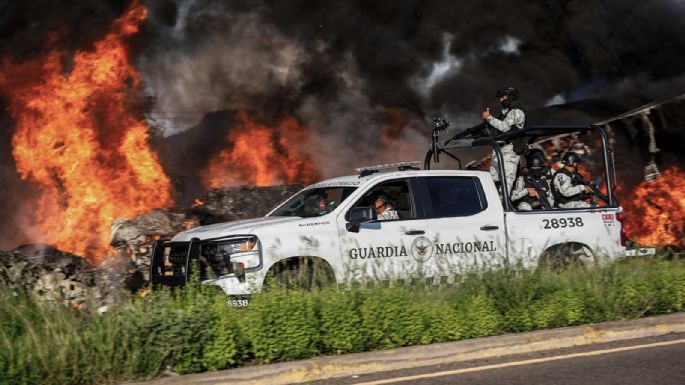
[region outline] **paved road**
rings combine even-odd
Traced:
[[[394,384],[449,385],[499,384],[504,385],[577,385],[581,384],[626,385],[654,384],[659,385],[685,385],[685,334],[672,334],[656,338],[642,339],[537,353],[437,366],[317,381],[307,384],[346,385],[356,384],[371,385]]]

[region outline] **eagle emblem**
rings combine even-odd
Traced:
[[[411,252],[414,259],[418,262],[424,262],[428,260],[432,257],[434,248],[433,243],[427,238],[422,236],[416,238],[413,242],[411,248]]]

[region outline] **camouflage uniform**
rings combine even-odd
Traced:
[[[530,184],[526,182],[526,176],[536,179],[535,180],[545,192],[546,197],[549,204],[552,208],[554,205],[554,199],[551,187],[552,173],[550,169],[546,168],[541,175],[535,175],[526,173],[516,178],[514,188],[511,194],[511,200],[518,205],[515,207],[520,211],[530,211],[534,209],[545,209],[540,199],[535,197],[529,196],[528,192],[528,188],[533,188]]]
[[[522,129],[525,123],[525,114],[523,110],[519,108],[510,109],[502,109],[502,119],[498,119],[491,116],[487,121],[492,127],[501,133],[507,132],[513,128]],[[507,143],[501,147],[504,165],[506,184],[507,182],[507,191],[511,193],[515,180],[519,161],[519,157],[514,151],[513,144]],[[493,150],[490,173],[495,181],[499,181],[498,164],[498,160]]]
[[[387,204],[385,209],[382,213],[378,214],[377,219],[380,220],[396,220],[400,219],[397,211],[389,204]]]
[[[569,172],[564,168],[556,172],[553,179],[553,188],[557,197],[558,207],[563,208],[578,208],[591,207],[590,203],[583,201],[584,197],[585,185],[581,183],[582,179],[579,174]]]

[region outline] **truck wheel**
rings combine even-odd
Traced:
[[[335,283],[333,271],[328,263],[318,258],[292,258],[287,260],[281,261],[272,266],[267,275],[265,282],[265,287],[272,287],[276,286],[288,289],[299,289],[310,290],[316,288],[321,288]]]
[[[594,261],[594,257],[590,249],[585,245],[578,243],[567,243],[550,247],[542,253],[539,259],[539,267],[545,268],[551,270],[560,270],[571,266],[582,267],[591,265]]]

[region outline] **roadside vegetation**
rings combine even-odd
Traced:
[[[73,384],[110,383],[153,378],[170,371],[181,374],[305,358],[320,355],[330,355],[450,341],[509,333],[626,319],[682,311],[685,306],[685,261],[654,258],[624,261],[595,269],[572,268],[560,272],[504,270],[460,277],[458,285],[447,287],[381,287],[366,290],[328,288],[311,292],[277,289],[252,297],[247,309],[227,307],[225,296],[212,286],[204,286],[196,282],[182,290],[160,290],[143,297],[134,296],[99,313],[95,304],[77,310],[52,302],[43,302],[18,289],[0,285],[0,384]]]

